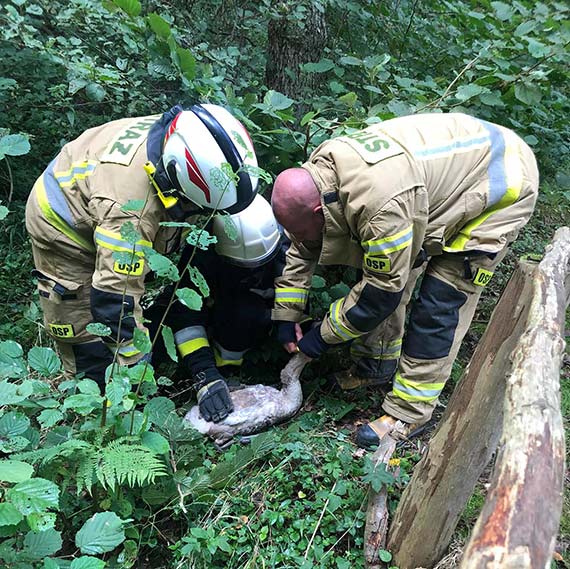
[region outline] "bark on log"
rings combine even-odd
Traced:
[[[388,526],[387,487],[384,485],[379,492],[375,492],[371,487],[369,490],[364,539],[364,547],[365,567],[368,569],[380,569],[383,565],[379,558],[379,550],[385,549]],[[388,465],[396,447],[397,441],[390,436],[386,436],[382,440],[379,446],[372,456],[372,460],[375,466],[381,463]]]
[[[564,433],[560,408],[559,376],[564,347],[564,330],[565,310],[569,300],[566,286],[570,272],[570,228],[561,228],[556,233],[552,244],[536,269],[533,279],[533,298],[527,319],[527,327],[513,355],[513,369],[507,380],[502,438],[489,493],[461,562],[460,569],[544,569],[550,566],[562,507],[565,458]]]
[[[526,264],[516,269],[492,314],[489,324],[470,362],[452,396],[443,417],[426,453],[414,470],[414,474],[400,501],[389,532],[388,549],[394,554],[394,564],[402,569],[431,568],[442,556],[447,548],[460,516],[480,475],[492,456],[500,436],[505,384],[505,378],[511,367],[510,355],[524,329],[530,302],[531,280],[529,275],[533,270]]]

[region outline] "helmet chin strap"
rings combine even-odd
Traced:
[[[143,167],[151,184],[157,193],[159,199],[173,220],[178,221],[182,220],[194,214],[200,213],[201,209],[193,210],[189,210],[185,207],[179,191],[171,186],[173,185],[162,163],[158,162],[158,167],[148,160]],[[171,188],[166,190],[162,188]],[[189,202],[189,200],[183,200]]]

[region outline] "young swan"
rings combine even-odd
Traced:
[[[234,409],[225,419],[217,423],[205,421],[200,415],[198,405],[193,406],[184,419],[189,425],[212,439],[221,447],[225,446],[237,435],[247,435],[256,433],[291,417],[300,409],[302,402],[302,391],[300,381],[300,376],[303,369],[311,359],[302,353],[297,353],[287,364],[281,372],[280,377],[282,385],[282,390],[263,385],[254,385],[231,393]]]

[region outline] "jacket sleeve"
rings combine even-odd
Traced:
[[[117,350],[119,362],[125,364],[132,364],[139,360],[142,355],[133,345],[133,335],[135,327],[147,331],[142,322],[142,311],[140,305],[140,299],[145,290],[144,279],[149,270],[144,255],[145,248],[150,247],[158,229],[145,223],[137,217],[121,211],[120,205],[111,200],[101,199],[91,203],[91,210],[97,218],[97,225],[94,231],[94,239],[96,247],[96,257],[91,292],[91,310],[94,321],[107,325],[112,331],[111,336],[106,339],[108,347],[113,351]],[[141,236],[134,245],[121,234],[121,228],[130,221]],[[130,254],[130,262],[119,261],[112,255],[116,252]]]
[[[320,246],[315,246],[304,244],[291,240],[285,254],[285,264],[282,274],[275,279],[275,301],[272,313],[272,321],[288,321],[299,322],[304,319],[304,310],[307,302],[313,274],[320,254]]]
[[[372,217],[361,222],[358,227],[360,240],[363,251],[363,277],[351,290],[348,295],[331,304],[329,311],[322,323],[320,331],[325,344],[337,344],[352,340],[374,329],[398,307],[411,267],[421,248],[427,220],[427,207],[418,206],[418,202],[424,203],[422,196],[418,199],[417,194],[424,194],[421,190],[414,189],[403,193],[394,198]]]

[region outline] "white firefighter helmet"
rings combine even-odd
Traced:
[[[247,207],[253,200],[257,190],[258,178],[255,174],[247,172],[247,166],[257,167],[257,161],[252,141],[245,127],[226,109],[216,104],[193,105],[189,110],[181,111],[174,119],[166,132],[163,144],[162,161],[169,178],[175,188],[195,204],[209,210],[219,209],[232,213],[236,213]],[[220,169],[223,163],[229,163],[233,171],[238,177],[237,183],[221,173]]]
[[[251,204],[245,209],[238,213],[228,216],[218,214],[214,217],[213,232],[217,239],[215,251],[233,264],[246,267],[257,267],[273,259],[278,252],[281,238],[279,227],[269,203],[258,193]],[[236,239],[232,240],[224,224],[231,224],[237,235]]]

